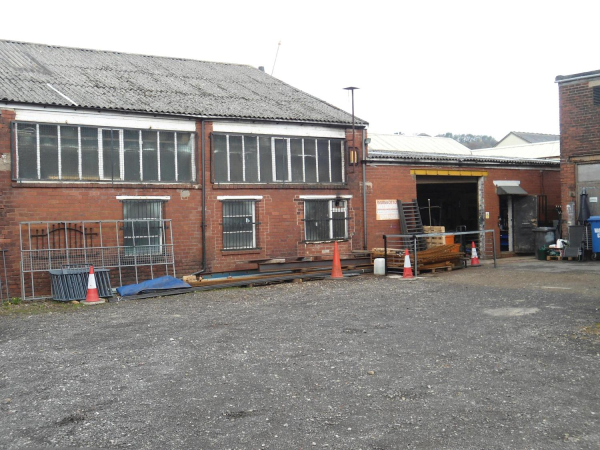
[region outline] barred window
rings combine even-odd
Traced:
[[[332,200],[305,200],[304,204],[305,212],[305,216],[304,220],[305,224],[305,237],[306,241],[322,241],[348,239],[348,205],[346,200],[338,199]]]
[[[256,236],[258,223],[256,219],[256,200],[226,200],[222,202],[223,206],[223,250],[246,249],[252,249],[257,248],[257,241]]]
[[[195,182],[194,133],[186,132],[122,129],[67,125],[57,125],[14,122],[16,163],[15,175],[19,180],[78,181],[170,182]]]
[[[163,201],[147,200],[128,200],[123,202],[124,229],[123,239],[125,250],[125,255],[151,255],[162,254],[163,233],[162,210],[163,205]]]
[[[213,175],[216,183],[265,183],[280,182],[303,183],[345,183],[344,164],[344,148],[342,139],[307,138],[222,134],[214,133],[212,137],[213,153]]]

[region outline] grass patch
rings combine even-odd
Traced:
[[[59,302],[49,300],[24,302],[17,298],[13,298],[3,303],[0,308],[0,316],[17,315],[29,315],[49,313],[69,312],[79,310],[84,306],[79,303]]]
[[[600,323],[596,323],[596,324],[588,326],[582,328],[582,333],[586,334],[591,336],[600,337]]]

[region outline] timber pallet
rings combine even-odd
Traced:
[[[555,256],[547,255],[546,258],[547,261],[559,261],[563,260],[563,257],[561,256]],[[569,257],[569,260],[571,260],[571,257]]]
[[[451,263],[440,263],[438,264],[431,264],[422,266],[418,268],[418,273],[435,273],[444,271],[449,272],[455,269],[455,265]]]

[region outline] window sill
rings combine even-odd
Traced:
[[[238,255],[255,254],[259,254],[263,253],[261,248],[256,248],[254,249],[221,249],[222,256],[223,255]]]
[[[328,184],[314,183],[310,184],[306,183],[213,183],[213,189],[222,189],[226,190],[233,189],[308,189],[337,190],[348,190],[350,189],[347,183],[334,183]]]
[[[300,241],[300,243],[305,244],[322,244],[326,243],[343,242],[347,242],[351,239],[347,238],[343,238],[344,239],[321,240],[323,241],[309,241],[303,240],[305,241]]]

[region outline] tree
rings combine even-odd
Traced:
[[[435,137],[444,137],[453,139],[460,143],[464,145],[468,148],[472,150],[476,149],[493,147],[498,143],[493,137],[486,135],[460,134],[454,135],[453,133],[447,132],[447,133],[438,135]]]

